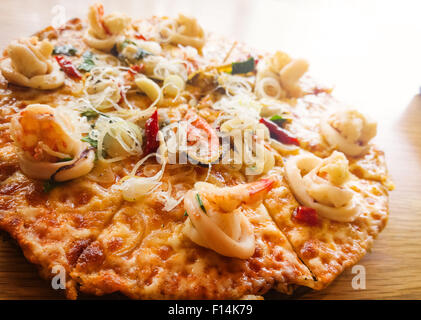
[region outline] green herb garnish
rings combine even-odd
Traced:
[[[137,45],[134,41],[127,39],[125,39],[120,45],[120,51],[121,51],[127,46],[131,44],[137,46]]]
[[[286,118],[280,115],[275,115],[273,116],[269,119],[277,124],[277,125],[282,127],[287,121],[291,121],[290,120],[289,118]]]
[[[93,52],[87,51],[83,54],[83,62],[78,66],[78,70],[84,71],[87,72],[91,71],[91,70],[95,65]]]
[[[188,216],[188,214],[186,210],[184,213],[184,216]]]
[[[252,57],[247,60],[242,62],[236,62],[232,63],[232,69],[231,73],[232,75],[239,74],[243,74],[248,73],[254,71],[255,67],[255,61],[253,57]]]
[[[286,119],[279,115],[275,115],[271,117],[270,120],[273,121],[286,121]]]
[[[136,60],[139,60],[144,58],[149,55],[152,55],[152,53],[145,50],[141,48],[138,48],[136,53],[133,58]],[[137,45],[134,41],[127,39],[120,43],[118,47],[119,50],[118,51],[121,52],[129,45],[133,45],[137,47]],[[117,55],[119,59],[124,61],[127,57],[123,55],[125,54],[119,53],[121,54],[117,54]],[[115,49],[117,50],[117,46]]]
[[[62,46],[55,46],[52,53],[54,55],[60,55],[75,56],[78,50],[71,45],[64,45]]]
[[[57,187],[60,183],[52,180],[48,180],[44,182],[43,187],[43,191],[46,193],[50,192],[52,190]]]
[[[99,113],[96,111],[92,109],[89,109],[81,113],[81,116],[83,116],[87,118],[89,120],[96,118],[99,116]]]
[[[97,148],[98,146],[98,141],[88,136],[81,138],[81,141],[86,142],[88,142],[92,147]]]
[[[139,48],[136,54],[135,59],[138,60],[142,59],[149,55],[151,55],[153,54],[149,52],[140,48]]]
[[[199,194],[197,192],[196,196],[197,202],[198,200],[199,205],[203,212],[204,211],[206,215],[207,213],[207,212],[204,206]]]

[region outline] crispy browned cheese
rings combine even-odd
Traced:
[[[206,166],[171,164],[167,165],[159,187],[146,197],[136,202],[125,201],[117,187],[142,156],[131,156],[122,161],[107,163],[97,162],[89,174],[67,182],[53,183],[28,178],[20,169],[17,149],[11,137],[9,124],[12,116],[30,104],[41,103],[55,107],[80,98],[84,94],[83,85],[87,75],[80,80],[66,78],[64,86],[56,90],[42,91],[20,87],[1,79],[0,96],[0,227],[15,238],[29,261],[39,266],[41,276],[49,280],[55,275],[51,272],[56,265],[66,269],[66,294],[69,299],[77,298],[78,290],[96,295],[120,292],[133,299],[236,299],[260,296],[272,288],[289,295],[300,285],[319,290],[324,288],[346,268],[354,264],[366,254],[376,236],[385,226],[388,214],[388,190],[391,186],[388,176],[383,153],[373,146],[363,157],[349,157],[351,173],[356,177],[355,190],[363,197],[366,210],[352,222],[338,222],[320,217],[318,226],[309,226],[293,219],[293,213],[299,205],[285,178],[284,163],[292,155],[275,152],[275,167],[265,175],[277,177],[274,186],[262,203],[246,208],[245,215],[253,227],[256,245],[255,253],[247,259],[226,257],[194,243],[182,231],[187,218],[182,200],[172,210],[165,210],[163,199],[167,194],[176,199],[192,189],[196,182],[205,180],[220,187],[233,186],[251,181],[243,172],[222,165]],[[158,107],[169,108],[170,122],[181,120],[189,106],[188,102],[193,96],[198,102],[197,113],[211,124],[221,112],[212,109],[213,103],[223,95],[211,71],[214,67],[247,60],[251,55],[257,59],[265,56],[242,44],[210,35],[202,49],[188,56],[180,47],[169,43],[163,44],[163,55],[184,60],[192,69],[186,89],[190,94],[162,100]],[[333,151],[320,133],[319,122],[324,112],[334,109],[337,103],[332,97],[329,89],[319,87],[307,76],[303,81],[304,97],[284,100],[284,105],[292,120],[283,126],[299,139],[301,149],[322,157],[328,157]],[[59,30],[49,27],[36,34],[41,39],[48,39],[55,45],[71,45],[78,50],[76,56],[66,57],[76,65],[80,64],[83,52],[90,50],[100,59],[114,65],[119,62],[113,53],[104,53],[88,47],[82,39],[87,23],[74,18]],[[153,28],[164,20],[155,18],[132,22],[129,35],[151,36]],[[127,100],[139,109],[145,110],[153,101],[145,95],[131,91],[127,95]],[[161,165],[147,160],[137,172],[150,177],[161,169]],[[133,81],[128,72],[127,81]]]
[[[294,219],[294,212],[299,205],[288,187],[287,183],[280,172],[280,178],[277,185],[269,194],[264,203],[280,230],[286,235],[297,254],[318,280],[314,284],[314,288],[320,290],[329,285],[343,270],[359,261],[371,247],[373,241],[385,226],[388,218],[388,203],[387,190],[380,182],[360,179],[357,184],[358,190],[362,195],[367,211],[352,222],[338,222],[319,217],[319,223],[315,226],[310,226]]]

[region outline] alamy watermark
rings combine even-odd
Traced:
[[[51,285],[53,289],[57,290],[62,289],[62,290],[66,289],[66,270],[63,266],[59,265],[56,265],[52,268],[51,273],[55,275],[54,276],[51,281]]]
[[[64,6],[60,5],[56,5],[51,9],[51,13],[53,16],[51,21],[51,25],[55,28],[57,29],[63,26],[66,22],[66,10]]]
[[[364,266],[362,265],[354,265],[352,268],[352,274],[356,274],[355,275],[352,279],[352,283],[351,284],[353,289],[356,290],[365,290],[366,288],[366,270]]]
[[[210,132],[206,130],[200,130],[190,125],[189,121],[181,121],[172,125],[170,129],[162,130],[163,134],[159,145],[164,146],[164,150],[158,149],[158,155],[167,157],[167,163],[172,164],[200,164],[204,165],[215,164],[222,164],[234,167],[239,167],[244,166],[246,175],[258,175],[263,173],[264,167],[268,157],[266,150],[269,144],[267,130],[259,128],[254,130],[250,129],[235,129],[225,132],[217,130]]]

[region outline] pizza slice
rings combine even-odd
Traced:
[[[348,171],[341,171],[347,169],[347,159],[342,155],[336,152],[324,160],[306,152],[302,152],[285,158],[285,166],[276,168],[278,179],[275,186],[270,192],[264,202],[266,207],[279,228],[285,234],[299,257],[311,271],[317,280],[314,287],[319,290],[324,288],[332,281],[346,268],[356,263],[369,251],[373,241],[386,224],[388,217],[388,189],[381,183],[376,181],[360,179]],[[336,179],[347,179],[338,186]]]
[[[273,104],[271,112],[268,116],[283,121],[281,125],[300,141],[300,147],[320,157],[327,157],[335,150],[343,152],[349,160],[351,172],[361,178],[382,182],[389,190],[393,190],[393,184],[390,180],[385,163],[385,154],[371,143],[377,132],[377,126],[376,122],[355,109],[340,102],[328,93],[322,92],[315,95],[311,94],[295,100],[288,104]]]
[[[107,190],[97,183],[77,180],[62,186],[55,186],[53,190],[48,191],[52,186],[26,177],[20,171],[15,171],[11,176],[3,180],[0,184],[0,227],[16,239],[25,256],[30,262],[38,265],[43,278],[49,279],[55,276],[58,271],[57,267],[63,268],[66,274],[66,294],[68,298],[76,298],[77,294],[75,281],[69,275],[79,256],[83,251],[97,236],[101,231],[103,227],[113,215],[121,201],[121,195]],[[5,146],[0,151],[5,152]]]
[[[136,204],[123,205],[113,218],[111,222],[98,237],[96,241],[91,243],[79,258],[75,269],[71,274],[80,284],[80,290],[87,293],[103,294],[119,291],[132,298],[153,299],[236,299],[248,295],[262,295],[273,287],[284,293],[291,293],[293,288],[299,285],[313,286],[314,282],[311,274],[298,258],[285,236],[279,230],[261,203],[262,194],[256,198],[237,201],[243,192],[249,194],[249,190],[266,194],[272,186],[272,181],[264,180],[249,184],[241,184],[231,187],[215,187],[211,184],[203,182],[195,183],[195,179],[183,179],[183,184],[177,183],[174,177],[168,177],[174,187],[187,193],[184,199],[184,206],[179,206],[169,213],[164,211],[158,197],[160,190]],[[211,192],[224,193],[224,202],[218,205],[211,201]],[[220,179],[224,173],[213,168],[210,180]],[[222,211],[221,206],[234,213]],[[199,190],[195,195],[190,190]],[[206,173],[203,169],[202,178]],[[193,219],[196,214],[200,216]]]

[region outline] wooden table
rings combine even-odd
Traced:
[[[257,47],[269,50],[282,49],[296,56],[306,57],[310,61],[311,73],[322,80],[335,84],[336,96],[360,108],[378,120],[379,132],[376,141],[386,152],[389,169],[397,187],[391,196],[389,225],[374,244],[373,250],[359,263],[366,268],[367,282],[365,290],[353,290],[351,286],[352,274],[350,269],[346,271],[325,291],[306,294],[304,298],[319,299],[421,299],[421,98],[417,95],[421,81],[421,24],[419,18],[421,3],[400,1],[398,6],[397,2],[379,1],[319,1],[310,0],[294,1],[288,0],[266,1],[223,0],[203,1],[188,0],[182,1],[131,1],[122,0],[118,1],[103,1],[107,12],[116,10],[128,13],[133,16],[144,17],[151,15],[176,15],[179,11],[195,15],[206,29],[238,39]],[[67,18],[86,15],[88,1],[80,0],[65,1],[37,0],[1,0],[0,5],[1,32],[0,47],[4,48],[10,40],[33,33],[51,23],[53,17],[52,8],[58,4],[64,6]],[[48,283],[38,277],[35,266],[26,262],[19,249],[10,242],[0,240],[0,299],[19,299],[62,298],[63,296],[51,289]]]

